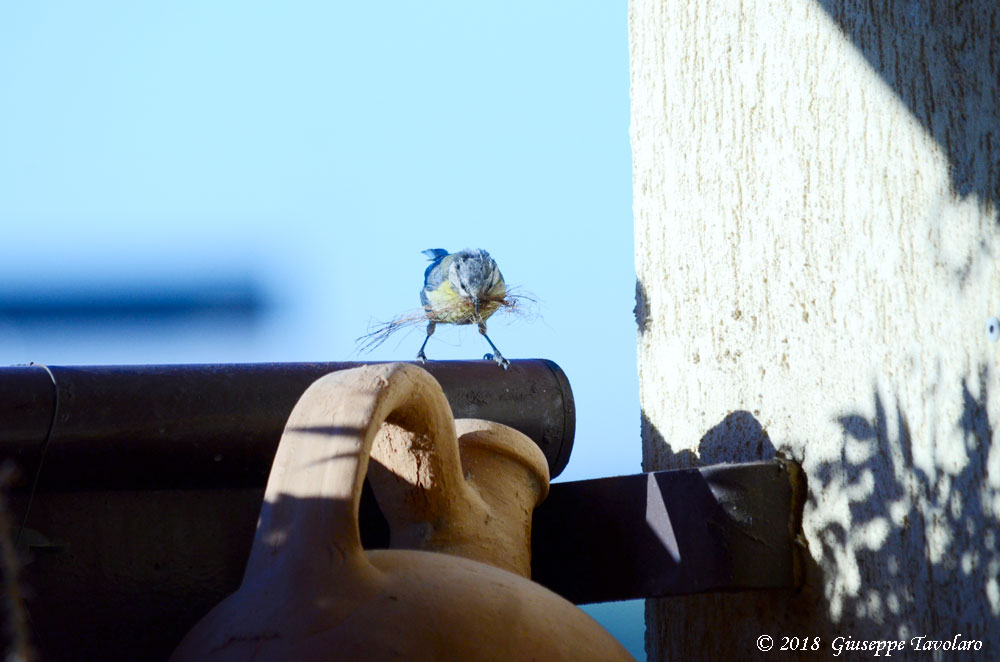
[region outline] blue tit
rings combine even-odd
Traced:
[[[505,302],[506,286],[502,275],[494,259],[485,250],[464,250],[451,254],[441,248],[422,251],[432,262],[425,271],[423,287],[419,294],[428,320],[426,336],[416,357],[422,362],[427,361],[424,349],[435,328],[437,323],[464,324],[476,323],[480,332],[493,350],[493,354],[485,354],[485,359],[494,361],[506,371],[510,362],[505,359],[487,334],[486,320]]]

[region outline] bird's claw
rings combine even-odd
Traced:
[[[498,353],[494,354],[488,353],[484,355],[484,360],[491,360],[496,362],[501,369],[507,370],[510,364],[509,360],[508,360]]]
[[[423,350],[419,351],[416,358],[422,364],[426,364],[427,362],[427,358]]]

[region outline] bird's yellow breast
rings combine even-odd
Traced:
[[[436,322],[458,324],[469,324],[477,322],[474,303],[470,298],[459,295],[452,286],[450,280],[446,279],[437,288],[424,290],[428,302],[425,308],[428,314],[428,318]],[[479,311],[483,320],[489,318],[502,304],[497,300],[480,301]],[[502,299],[504,291],[500,291],[500,295]]]

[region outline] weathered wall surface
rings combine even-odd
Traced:
[[[825,658],[835,636],[869,639],[981,639],[980,659],[1000,659],[1000,347],[984,328],[1000,309],[1000,6],[992,0],[878,3],[784,0],[662,2],[631,0],[630,29],[639,366],[646,470],[762,458],[781,450],[803,463],[810,493],[805,509],[810,581],[800,594],[697,596],[651,602],[647,608],[649,659],[722,659],[754,657],[758,635],[820,637]]]

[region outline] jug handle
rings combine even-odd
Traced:
[[[431,451],[423,456],[423,470],[434,479],[423,485],[429,515],[438,507],[443,518],[446,510],[474,505],[485,508],[480,497],[464,480],[452,412],[438,382],[422,368],[402,363],[369,365],[332,373],[317,380],[304,393],[289,416],[274,460],[243,583],[265,574],[273,579],[284,568],[301,577],[303,573],[326,576],[343,574],[345,564],[356,566],[362,576],[374,571],[363,554],[358,525],[358,505],[374,442],[384,422],[389,422],[415,438],[428,440]]]

